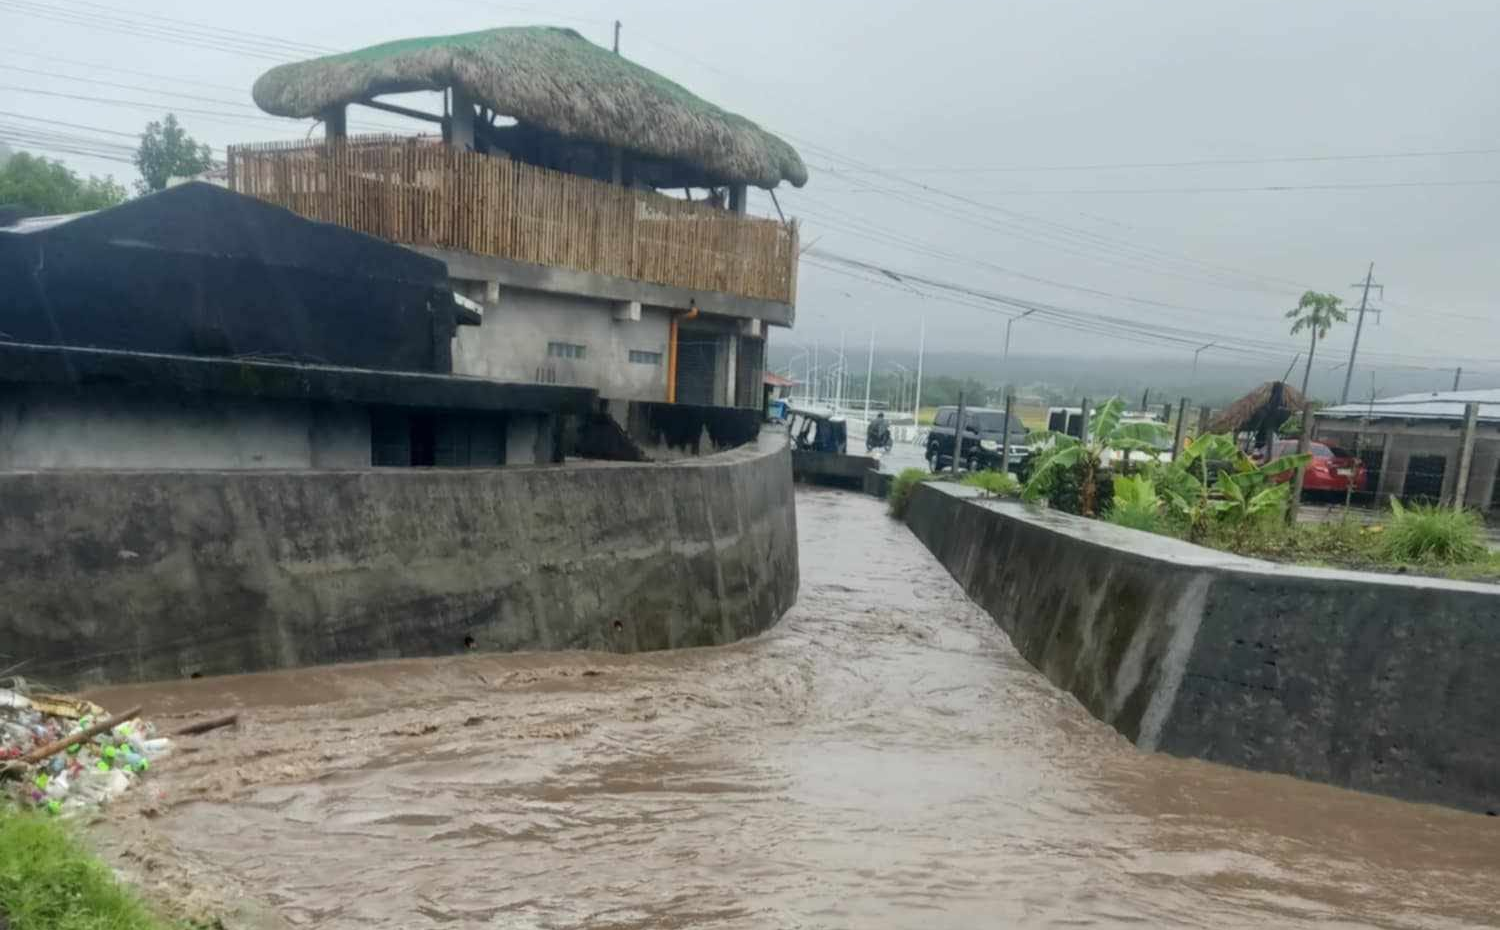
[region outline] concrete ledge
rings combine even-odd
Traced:
[[[685,310],[695,302],[702,312],[725,316],[761,320],[769,324],[791,327],[796,319],[793,305],[776,301],[745,297],[717,291],[697,291],[559,267],[538,265],[460,251],[413,245],[413,251],[446,262],[450,277],[472,280],[498,281],[501,285],[526,290],[591,297],[604,300],[634,301],[650,305]]]
[[[1494,726],[1500,685],[1500,589],[1490,585],[1275,565],[1061,514],[975,498],[971,488],[920,483],[910,501],[906,522],[975,600],[992,615],[1026,659],[1139,747],[1395,796],[1485,812],[1500,810],[1500,745]]]
[[[768,439],[738,450],[672,464],[613,464],[480,470],[373,470],[321,472],[42,472],[0,475],[0,653],[28,661],[26,676],[61,686],[210,675],[390,657],[461,652],[470,636],[481,650],[650,650],[724,643],[766,630],[794,603],[798,585],[797,540],[789,455],[783,441]]]
[[[172,390],[184,393],[265,399],[462,410],[496,410],[585,413],[591,410],[598,393],[590,388],[508,382],[423,372],[390,371],[290,363],[262,360],[165,354],[65,346],[0,343],[0,383],[36,383],[63,386],[90,384]]]

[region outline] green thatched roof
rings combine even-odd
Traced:
[[[258,79],[252,97],[263,110],[276,115],[299,118],[317,116],[329,108],[386,94],[457,87],[494,112],[561,134],[695,165],[714,177],[770,188],[785,180],[799,187],[807,181],[807,169],[793,147],[746,119],[708,103],[668,79],[593,44],[571,29],[548,27],[510,27],[452,36],[400,40],[348,53],[275,67]]]

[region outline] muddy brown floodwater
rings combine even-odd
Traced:
[[[199,739],[159,767],[106,831],[108,855],[153,892],[184,908],[228,909],[246,896],[264,902],[289,925],[313,927],[725,928],[1147,927],[1492,927],[1500,910],[1500,820],[1139,752],[1031,668],[920,545],[873,500],[837,492],[799,491],[802,587],[798,606],[767,636],[724,648],[625,656],[598,654],[470,655],[114,689],[95,696],[117,705],[141,699],[159,720],[243,707],[244,726]]]

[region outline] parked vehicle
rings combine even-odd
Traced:
[[[825,411],[808,410],[801,408],[790,408],[788,412],[788,433],[792,440],[793,448],[798,451],[809,451],[839,454],[847,454],[847,424],[843,417],[834,416]]]
[[[965,436],[961,446],[960,461],[968,470],[999,469],[1002,461],[1002,442],[1007,434],[1004,410],[988,408],[965,408]],[[932,471],[940,471],[953,465],[958,407],[938,407],[926,444],[926,458]],[[1010,449],[1010,468],[1018,471],[1032,452],[1026,441],[1029,431],[1019,417],[1012,417],[1008,432]]]
[[[1345,494],[1352,484],[1354,492],[1368,491],[1368,477],[1366,468],[1362,461],[1344,449],[1315,441],[1309,444],[1309,452],[1313,457],[1305,471],[1303,486],[1304,492]],[[1299,443],[1295,440],[1281,440],[1274,443],[1272,453],[1276,457],[1295,454]],[[1292,480],[1294,472],[1288,471],[1277,475],[1272,480],[1278,483]],[[1263,449],[1254,457],[1259,461],[1265,461]]]

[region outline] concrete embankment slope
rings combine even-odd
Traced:
[[[961,487],[918,485],[909,505],[907,523],[976,601],[994,617],[1026,659],[1141,748],[1491,813],[1500,807],[1500,592],[1492,586],[1273,565],[1066,515],[976,499]]]
[[[488,470],[366,470],[342,472],[47,472],[0,475],[0,655],[29,661],[24,674],[55,685],[152,680],[464,650],[467,636],[482,650],[646,650],[725,643],[774,625],[795,600],[798,583],[796,526],[789,454],[780,436],[747,447],[669,464],[609,464]]]

